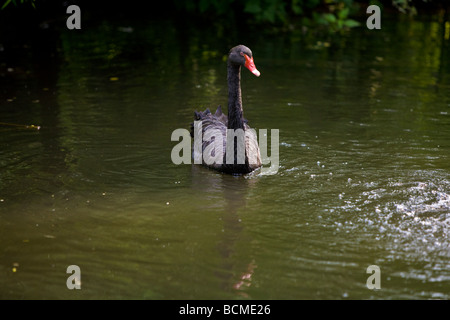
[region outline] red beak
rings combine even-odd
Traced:
[[[254,75],[258,77],[260,76],[260,72],[257,70],[253,60],[253,57],[250,58],[248,55],[244,54],[243,55],[245,58],[245,67],[251,71]]]

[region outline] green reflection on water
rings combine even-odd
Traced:
[[[102,298],[191,299],[252,298],[258,299],[349,298],[448,298],[449,262],[450,144],[450,88],[449,43],[445,40],[442,22],[401,21],[385,23],[379,33],[361,29],[336,39],[314,39],[297,33],[274,36],[256,36],[177,27],[170,21],[142,23],[107,21],[79,33],[61,30],[58,61],[54,77],[44,84],[39,74],[31,74],[32,90],[1,108],[0,116],[15,124],[30,120],[42,126],[40,132],[1,127],[0,174],[0,252],[0,298]],[[257,79],[247,72],[242,74],[245,115],[254,128],[280,128],[280,171],[272,176],[231,177],[193,166],[175,166],[170,162],[171,132],[178,128],[188,128],[194,111],[226,104],[226,65],[222,58],[237,41],[247,44],[252,49],[261,77]],[[67,265],[79,264],[82,274],[82,291],[74,292],[65,287]],[[382,274],[382,290],[372,291],[366,288],[366,267],[379,264]],[[30,108],[30,100],[39,98],[39,107]],[[10,111],[23,108],[29,115]]]

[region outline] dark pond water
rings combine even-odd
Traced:
[[[333,39],[304,38],[301,33],[265,35],[254,32],[227,34],[220,28],[179,27],[170,21],[134,22],[130,20],[97,22],[77,32],[62,28],[36,31],[36,39],[0,41],[0,176],[0,298],[5,299],[313,299],[450,299],[450,27],[436,17],[425,21],[387,21],[378,32],[360,28]],[[257,78],[247,71],[242,74],[245,115],[255,129],[279,129],[279,170],[268,175],[228,176],[193,165],[173,165],[170,152],[177,142],[171,141],[171,133],[178,128],[188,128],[195,110],[227,105],[225,56],[230,47],[242,42],[252,49],[261,77]],[[68,290],[66,267],[77,264],[81,271],[81,290]],[[380,267],[381,289],[371,290],[366,286],[369,265]],[[39,125],[39,130],[24,125]]]

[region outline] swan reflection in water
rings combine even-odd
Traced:
[[[192,187],[196,189],[196,192],[201,192],[208,199],[221,206],[220,215],[220,219],[223,224],[221,237],[217,242],[217,249],[221,258],[221,265],[215,275],[220,278],[224,291],[236,293],[244,297],[249,297],[244,290],[252,285],[252,277],[257,266],[255,259],[249,255],[248,258],[242,258],[242,244],[251,242],[250,236],[244,232],[245,226],[241,219],[245,213],[248,199],[250,199],[252,191],[256,186],[259,180],[257,172],[243,176],[236,176],[218,173],[214,171],[198,165],[192,165]],[[213,210],[217,210],[216,206]]]

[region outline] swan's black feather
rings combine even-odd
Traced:
[[[205,111],[194,111],[194,122],[190,124],[191,131],[191,135],[196,141],[194,136],[201,130],[202,136],[201,140],[202,150],[197,149],[194,142],[193,154],[194,159],[202,159],[204,165],[213,169],[227,173],[234,174],[246,174],[262,166],[261,165],[260,152],[258,144],[256,132],[249,127],[248,122],[243,116],[240,82],[240,65],[244,65],[243,56],[246,54],[252,56],[250,49],[241,45],[231,49],[228,62],[228,88],[229,92],[228,111],[228,116],[223,113],[220,105],[213,115],[208,107]],[[234,138],[234,161],[226,164],[227,134],[229,128],[233,130],[239,129],[243,129],[245,133],[245,163],[238,163],[237,138]],[[216,158],[208,158],[209,155],[205,155],[203,151],[211,152],[211,156],[215,157],[217,149],[208,148],[215,140],[222,135],[223,143],[223,160],[220,164]],[[207,159],[213,160],[212,164],[206,164]],[[201,121],[201,127],[199,127],[199,121]],[[217,148],[217,144],[211,147]],[[233,137],[230,134],[229,138]]]

